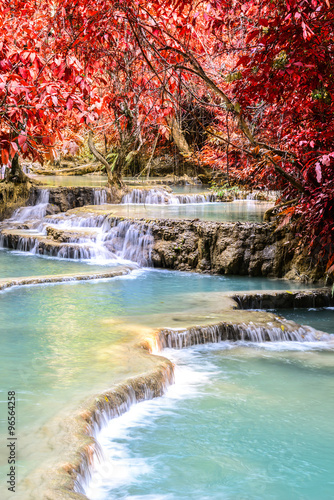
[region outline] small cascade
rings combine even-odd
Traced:
[[[106,461],[102,449],[97,440],[97,436],[100,430],[107,425],[111,419],[118,417],[128,411],[133,405],[146,400],[150,400],[157,397],[161,397],[166,391],[168,387],[174,383],[174,367],[172,363],[166,360],[158,365],[155,369],[143,376],[133,377],[130,383],[117,386],[113,391],[105,393],[99,397],[95,398],[90,407],[85,413],[84,420],[81,416],[81,423],[83,431],[81,439],[84,445],[87,441],[87,433],[92,440],[88,446],[82,447],[81,459],[80,463],[73,466],[73,474],[75,477],[73,487],[74,491],[84,495],[87,486],[91,478],[91,473],[94,466],[94,460],[98,462],[104,462],[104,469],[108,469],[109,465]]]
[[[84,216],[79,216],[71,214],[64,213],[59,215],[45,217],[43,221],[43,225],[54,225],[60,228],[66,229],[75,228],[102,228],[106,221],[107,216],[103,214],[101,215],[94,215],[88,214]]]
[[[201,327],[197,326],[189,329],[175,330],[167,329],[159,331],[157,342],[159,349],[167,348],[173,348],[180,349],[194,345],[210,343],[217,343],[223,341],[271,342],[290,341],[304,342],[327,341],[331,339],[330,335],[316,330],[311,327],[294,324],[289,327],[282,323],[281,327],[266,327],[258,325],[248,324],[240,324],[218,323],[220,324]]]
[[[133,189],[131,192],[123,196],[121,203],[124,204],[168,204],[168,199],[171,195],[166,191],[153,189],[149,190]]]
[[[72,213],[68,213],[49,216],[35,220],[37,216],[45,213],[47,196],[44,192],[38,199],[39,203],[34,207],[27,207],[16,212],[12,220],[6,221],[6,225],[0,234],[0,247],[41,255],[45,255],[59,258],[85,260],[92,260],[96,263],[105,264],[135,263],[146,267],[151,265],[151,254],[154,241],[149,223],[122,220],[118,218],[108,218],[106,214],[96,215],[89,214],[78,216]],[[8,221],[12,225],[8,228]],[[34,218],[32,222],[30,217]]]
[[[122,260],[136,262],[142,266],[151,266],[151,254],[154,241],[149,224],[135,223],[129,221],[115,220],[114,222],[114,226],[102,234],[102,239],[107,249],[113,253]]]
[[[178,201],[177,200],[177,204],[186,204],[207,203],[212,203],[217,202],[217,197],[216,193],[206,193],[208,194],[180,195],[175,195],[175,197]]]
[[[12,219],[19,222],[25,222],[29,220],[37,220],[41,219],[46,215],[47,207],[49,203],[49,196],[50,194],[48,189],[40,189],[38,194],[35,206],[29,206],[20,208],[13,213]]]
[[[170,193],[164,190],[152,189],[150,190],[134,189],[129,193],[122,197],[122,204],[149,204],[172,205],[189,204],[208,203],[217,202],[217,197],[216,193],[182,195]]]
[[[100,189],[94,189],[94,205],[102,205],[107,204],[107,190],[102,188]]]

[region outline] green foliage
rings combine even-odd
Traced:
[[[272,65],[273,69],[284,69],[288,61],[288,59],[287,54],[285,50],[282,50],[275,58]]]
[[[218,197],[227,197],[228,195],[232,195],[236,193],[240,192],[240,188],[237,186],[229,186],[226,184],[222,186],[217,184],[216,182],[212,182],[210,188],[215,192]]]
[[[225,81],[229,83],[234,81],[239,80],[242,78],[242,74],[241,71],[235,71],[231,73],[230,73],[225,77]]]
[[[330,104],[332,100],[331,96],[328,91],[325,88],[321,87],[323,88],[313,90],[312,94],[312,98],[315,100],[321,101],[327,104]]]

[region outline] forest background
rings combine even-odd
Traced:
[[[66,155],[76,156],[85,144],[107,174],[109,185],[123,187],[122,174],[149,172],[154,157],[174,148],[182,164],[200,176],[213,169],[221,184],[281,190],[278,225],[293,228],[297,244],[317,257],[331,274],[334,270],[334,119],[334,10],[329,0],[201,1],[177,0],[173,1],[95,0],[58,1],[0,0],[0,139],[1,163],[7,167],[5,183],[25,183],[29,181],[21,168],[21,160],[54,161]]]

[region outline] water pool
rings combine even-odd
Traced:
[[[88,397],[103,391],[116,382],[147,369],[147,361],[139,356],[133,357],[128,343],[140,340],[148,328],[163,326],[179,326],[179,315],[188,313],[188,324],[192,324],[195,315],[203,312],[204,297],[206,311],[220,308],[216,293],[236,290],[293,289],[297,284],[259,278],[205,276],[197,274],[154,270],[139,270],[126,277],[103,281],[16,288],[0,293],[0,334],[2,358],[0,377],[2,381],[1,402],[1,414],[4,415],[7,390],[16,390],[18,397],[18,435],[20,442],[20,479],[41,463],[54,458],[55,440],[61,442],[61,425],[49,424],[57,417],[60,421]],[[0,461],[2,474],[6,471],[5,456],[1,454]],[[31,257],[36,266],[45,263],[43,259]],[[5,435],[5,422],[1,420],[1,436]],[[29,262],[30,257],[21,257]],[[52,441],[50,434],[55,435]]]
[[[107,176],[100,175],[96,175],[78,176],[68,176],[52,175],[48,176],[40,175],[31,175],[32,178],[42,182],[44,186],[51,187],[56,187],[60,186],[65,187],[102,187],[107,185]]]
[[[153,218],[190,219],[194,219],[198,218],[202,220],[226,222],[246,221],[253,222],[263,222],[263,216],[267,209],[273,206],[273,203],[263,202],[259,202],[251,200],[238,200],[231,202],[194,203],[174,205],[161,205],[157,204],[147,205],[132,204],[114,205],[105,205],[112,211],[113,215],[134,218]]]
[[[89,263],[89,261],[80,261],[61,259],[50,258],[42,256],[33,255],[26,252],[16,252],[0,249],[0,279],[21,277],[34,276],[56,275],[61,274],[90,273],[106,271],[113,268],[110,263],[106,266],[102,265],[94,265]]]
[[[97,468],[86,494],[90,500],[189,500],[283,500],[287,499],[318,500],[332,500],[334,488],[334,437],[332,423],[334,408],[334,362],[333,350],[328,350],[319,344],[273,343],[259,345],[222,343],[217,345],[200,346],[178,351],[165,350],[165,354],[177,364],[176,382],[163,397],[133,406],[128,413],[110,422],[99,437],[105,451],[105,460]]]
[[[327,308],[320,308],[316,309],[312,308],[308,309],[282,309],[276,312],[281,315],[288,319],[292,320],[300,324],[306,324],[318,329],[329,333],[334,334],[334,307],[329,307]]]

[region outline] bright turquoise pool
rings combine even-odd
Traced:
[[[26,252],[16,252],[0,249],[0,279],[6,278],[53,275],[61,274],[90,273],[107,271],[109,269],[113,269],[109,263],[108,266],[100,265],[92,265],[87,262],[71,260],[51,258],[33,255]]]
[[[297,323],[301,323],[309,325],[313,327],[329,333],[334,334],[334,308],[328,307],[329,308],[309,309],[298,309],[290,310],[286,309],[277,311],[276,312],[283,316],[296,322]]]
[[[263,222],[263,216],[267,209],[273,206],[273,203],[259,202],[250,200],[244,201],[237,200],[232,202],[202,203],[170,205],[149,204],[145,205],[139,205],[133,204],[125,205],[112,205],[113,214],[119,216],[135,218],[153,218],[190,219],[194,219],[198,218],[202,220],[226,222],[246,221],[253,222]]]
[[[265,500],[332,500],[334,490],[334,437],[332,419],[334,412],[334,352],[320,346],[291,343],[248,345],[223,343],[215,346],[201,346],[176,352],[167,350],[165,354],[177,363],[176,382],[164,397],[133,406],[127,414],[112,421],[100,436],[106,457],[102,465],[98,467],[87,493],[91,500],[139,500]]]
[[[252,278],[208,276],[190,273],[150,270],[138,270],[128,276],[104,281],[21,287],[0,293],[0,337],[2,360],[0,367],[1,391],[1,414],[4,415],[7,390],[16,390],[18,398],[18,434],[20,441],[20,477],[24,478],[27,473],[42,463],[53,453],[49,443],[45,440],[51,420],[57,417],[63,419],[90,395],[97,394],[114,383],[143,369],[142,360],[129,357],[128,343],[140,339],[141,330],[148,327],[179,326],[179,316],[187,312],[189,325],[196,314],[203,313],[203,297],[207,299],[206,306],[214,311],[220,308],[215,292],[258,289],[295,288],[295,284],[289,284],[283,281]],[[84,264],[0,252],[0,256],[8,265],[1,270],[9,275],[12,263],[17,275],[37,273],[72,271],[76,265],[88,268],[92,267]],[[5,454],[2,449],[0,457],[2,475],[6,471]],[[1,420],[1,436],[5,435],[6,425]],[[34,445],[36,438],[39,443],[38,448]]]

